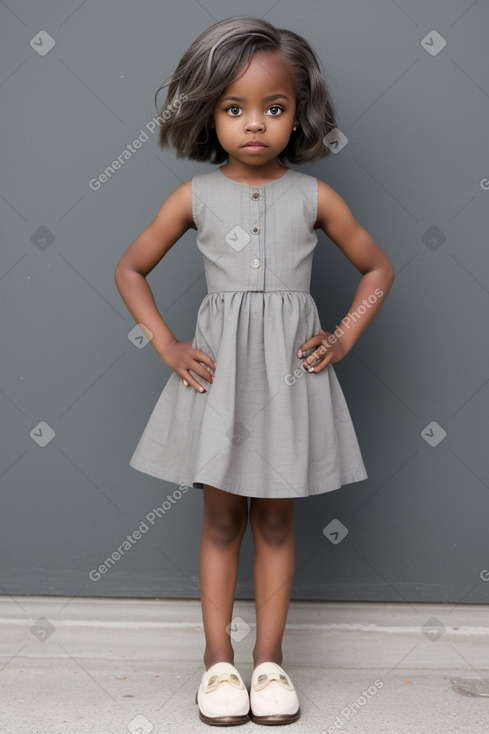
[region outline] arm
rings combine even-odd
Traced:
[[[318,208],[315,228],[321,228],[359,271],[362,276],[347,314],[334,334],[329,334],[321,329],[319,334],[306,341],[300,348],[301,353],[320,346],[304,360],[303,365],[308,370],[316,362],[313,372],[319,372],[330,363],[338,362],[348,353],[380,308],[392,285],[394,278],[394,271],[390,260],[373,238],[354,218],[346,203],[330,186],[318,179]],[[299,358],[303,355],[298,351]]]
[[[192,347],[190,342],[179,342],[158,312],[154,298],[146,277],[181,236],[190,228],[195,228],[192,213],[191,182],[187,181],[179,186],[165,201],[154,219],[132,243],[117,263],[114,274],[116,285],[121,296],[129,311],[137,323],[141,324],[148,333],[152,345],[165,363],[179,374],[183,380],[202,392],[202,385],[188,373],[189,368],[211,383],[213,377],[199,362],[203,362],[215,370],[215,365],[210,356]]]

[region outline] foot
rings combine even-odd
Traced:
[[[241,676],[235,667],[227,662],[218,662],[204,672],[196,697],[196,701],[199,706],[199,716],[203,722],[213,725],[237,725],[249,721],[249,697],[248,692]]]
[[[286,724],[297,720],[300,716],[300,710],[298,698],[294,687],[290,679],[280,665],[271,661],[259,664],[253,671],[250,689],[251,718],[255,723],[264,724]]]

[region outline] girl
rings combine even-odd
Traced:
[[[183,183],[166,199],[155,218],[122,255],[115,270],[115,281],[123,300],[165,364],[173,370],[130,461],[131,467],[166,480],[203,489],[203,522],[199,566],[205,646],[204,671],[196,699],[201,719],[208,724],[239,724],[251,719],[264,725],[294,722],[301,714],[296,690],[282,665],[282,644],[294,571],[294,498],[324,493],[367,477],[349,412],[332,365],[346,356],[380,307],[395,277],[390,261],[370,235],[356,222],[344,201],[325,182],[287,167],[284,162],[301,163],[330,155],[325,138],[335,127],[334,110],[315,54],[304,38],[259,19],[237,16],[218,22],[199,36],[184,55],[170,81],[166,103],[160,113],[159,145],[173,147],[178,156],[223,165]],[[194,341],[179,342],[158,312],[146,277],[189,227],[197,230],[196,243],[203,256],[208,293],[199,307]],[[349,312],[333,335],[323,330],[309,289],[316,229],[322,229],[362,274]],[[254,543],[256,638],[250,694],[235,666],[230,634],[240,546],[248,521],[248,496],[250,525]]]

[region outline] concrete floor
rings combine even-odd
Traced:
[[[114,599],[0,596],[0,649],[1,731],[23,734],[124,734],[213,732],[223,730],[199,721],[195,696],[203,671],[203,637],[199,600]],[[313,734],[353,733],[418,734],[489,734],[489,617],[486,605],[309,602],[291,602],[282,663],[295,684],[301,704],[302,718],[279,731]],[[254,641],[254,603],[236,601],[232,631],[236,665],[248,686],[252,671],[251,652]],[[242,734],[271,728],[249,723],[231,729]]]

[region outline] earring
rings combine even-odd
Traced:
[[[297,125],[296,124],[293,128],[294,132],[297,128]]]

